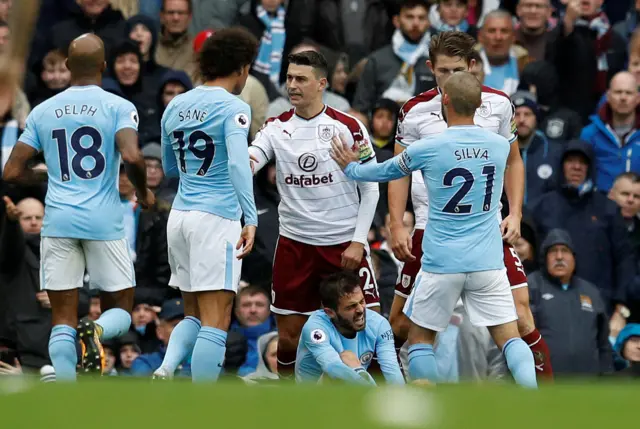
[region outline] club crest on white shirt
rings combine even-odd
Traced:
[[[330,124],[324,124],[318,126],[318,138],[323,141],[327,142],[331,140],[334,135],[334,129],[335,129],[334,125]]]
[[[490,116],[492,112],[490,103],[486,102],[483,102],[480,107],[476,110],[476,113],[480,116],[484,118],[488,118]]]

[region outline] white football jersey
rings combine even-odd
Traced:
[[[396,142],[405,147],[425,137],[440,133],[447,128],[447,124],[443,116],[441,95],[438,87],[416,96],[406,102],[402,107],[400,111],[396,136]],[[483,85],[482,90],[482,106],[477,109],[474,120],[477,125],[483,128],[489,129],[505,137],[512,143],[517,139],[517,126],[514,118],[515,110],[508,95],[502,92]],[[411,196],[415,214],[415,229],[425,229],[428,213],[428,197],[421,171],[412,172],[412,187]]]
[[[351,116],[327,106],[323,112],[309,120],[297,116],[294,109],[268,120],[256,136],[251,146],[258,148],[268,160],[276,158],[276,181],[281,200],[279,205],[280,235],[294,240],[313,245],[325,246],[348,242],[353,240],[360,201],[356,182],[346,177],[329,153],[332,137],[341,133],[349,144],[358,148],[361,162],[375,162],[375,154],[366,129],[362,123]]]

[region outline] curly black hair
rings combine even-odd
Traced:
[[[227,77],[253,62],[257,54],[258,48],[258,41],[251,33],[242,28],[237,27],[218,30],[204,42],[203,46],[198,56],[199,68],[200,73],[204,80],[208,81],[223,77]]]

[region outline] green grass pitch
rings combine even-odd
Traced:
[[[529,391],[510,385],[444,385],[428,388],[409,386],[402,388],[387,387],[365,388],[344,385],[310,386],[283,385],[251,386],[225,381],[215,385],[194,385],[187,381],[165,382],[125,379],[81,379],[77,384],[41,383],[35,380],[0,379],[0,427],[34,429],[97,429],[160,428],[183,429],[211,428],[232,429],[248,428],[255,429],[429,428],[448,429],[555,429],[627,427],[638,427],[640,419],[640,384],[613,384],[591,383],[545,386],[538,391]]]

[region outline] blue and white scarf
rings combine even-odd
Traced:
[[[403,103],[413,96],[415,91],[415,76],[414,67],[419,58],[424,57],[428,57],[428,48],[431,37],[431,33],[428,30],[417,44],[408,42],[405,38],[400,30],[396,29],[392,37],[392,47],[393,51],[403,62],[399,73],[382,96],[400,103]]]
[[[13,119],[8,121],[3,127],[3,131],[1,141],[2,150],[1,151],[2,155],[2,159],[0,161],[2,164],[2,170],[4,170],[4,167],[11,153],[13,148],[18,141],[19,133],[19,126],[17,120]]]
[[[277,85],[279,81],[282,62],[282,56],[285,44],[286,37],[285,26],[286,9],[281,5],[276,12],[275,16],[270,15],[260,4],[256,9],[257,16],[265,26],[261,40],[258,55],[253,65],[253,69],[270,77],[268,78]]]
[[[509,95],[515,93],[519,84],[519,70],[517,57],[513,49],[510,51],[508,61],[504,65],[496,67],[501,70],[494,71],[491,65],[484,49],[479,52],[484,65],[485,79],[484,84],[495,89],[502,91]]]
[[[453,31],[467,32],[469,29],[469,25],[466,19],[463,19],[459,24],[454,26],[448,24],[443,21],[437,26],[438,32]]]

